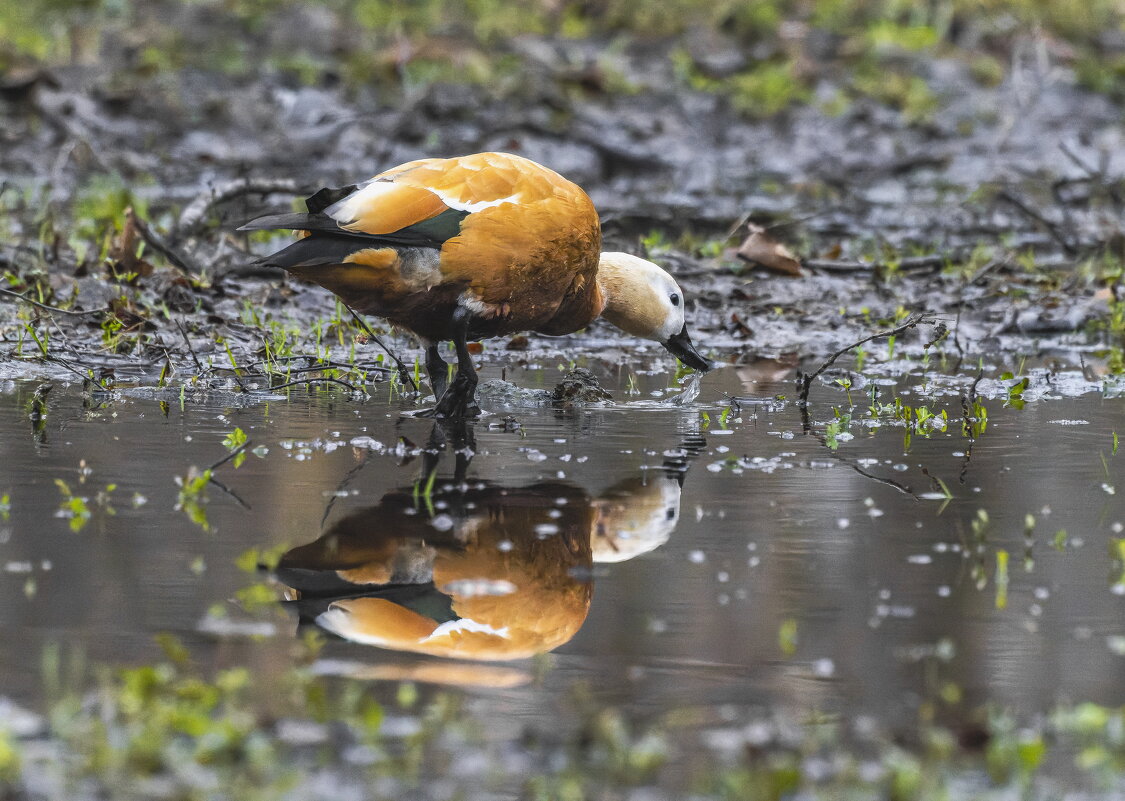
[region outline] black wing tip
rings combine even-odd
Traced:
[[[319,213],[355,192],[358,187],[354,184],[339,188],[322,188],[305,200],[309,214]]]

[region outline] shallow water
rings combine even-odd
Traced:
[[[988,429],[972,443],[961,433],[959,388],[971,382],[905,376],[895,387],[905,402],[947,409],[948,432],[914,437],[904,452],[903,427],[854,425],[833,451],[822,432],[847,397],[838,387],[813,387],[809,435],[795,403],[746,403],[722,423],[726,395],[794,396],[792,382],[746,368],[724,368],[705,377],[695,402],[670,405],[672,375],[635,373],[599,374],[618,404],[593,409],[498,408],[474,424],[464,482],[455,479],[457,443],[426,455],[432,423],[399,414],[412,406],[381,387],[365,404],[337,392],[294,392],[289,398],[240,407],[219,396],[165,404],[123,390],[98,405],[60,384],[49,394],[47,417],[37,432],[27,414],[33,383],[7,383],[0,398],[0,495],[10,494],[11,515],[0,523],[0,693],[34,704],[42,690],[39,663],[44,644],[62,642],[95,662],[127,663],[156,657],[155,633],[179,635],[200,664],[250,664],[263,682],[290,663],[299,605],[247,605],[246,588],[270,577],[235,565],[245,551],[306,547],[285,558],[279,578],[305,588],[307,626],[337,597],[372,596],[375,622],[358,639],[402,647],[407,637],[378,630],[389,609],[414,628],[409,652],[332,637],[316,667],[324,672],[454,683],[490,701],[483,711],[501,738],[527,721],[567,720],[570,689],[580,680],[593,695],[643,719],[692,708],[705,720],[728,721],[746,710],[863,714],[891,729],[934,703],[949,717],[982,702],[999,702],[1026,716],[1047,710],[1059,700],[1125,703],[1125,580],[1116,542],[1125,535],[1125,451],[1113,455],[1113,432],[1125,433],[1125,402],[1091,391],[1006,409],[999,398],[987,399]],[[205,495],[206,529],[177,507],[177,478],[223,459],[226,437],[236,426],[247,432],[252,452],[241,466],[221,465]],[[90,520],[74,531],[59,480],[89,501]],[[554,369],[507,373],[520,386],[551,386],[561,375]],[[341,536],[369,552],[346,563],[351,582],[340,588]],[[493,660],[478,666],[451,663],[426,651]],[[338,607],[322,624],[349,634]],[[427,491],[424,478],[436,460],[436,479]],[[548,663],[525,655],[550,648]],[[270,597],[282,598],[285,586],[273,581]],[[102,506],[94,496],[115,484]],[[997,571],[1007,553],[1007,582]]]

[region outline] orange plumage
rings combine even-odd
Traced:
[[[597,211],[583,190],[551,170],[519,156],[501,153],[482,153],[456,158],[415,160],[381,173],[365,183],[340,190],[322,190],[308,199],[309,214],[264,216],[239,230],[284,228],[310,231],[310,235],[263,260],[330,289],[357,311],[377,315],[428,340],[427,367],[438,399],[437,416],[462,416],[467,412],[476,379],[465,341],[529,330],[556,336],[582,329],[602,313],[628,331],[659,340],[691,366],[705,370],[710,365],[693,349],[682,322],[682,295],[672,278],[653,264],[619,254],[608,263],[600,252],[601,237]],[[445,393],[445,368],[434,343],[452,339],[458,348],[459,371],[453,386]],[[608,278],[613,278],[617,296],[610,298]],[[621,308],[613,318],[615,299]]]

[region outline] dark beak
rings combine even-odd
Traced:
[[[686,365],[696,370],[703,372],[712,369],[713,365],[698,352],[693,344],[687,331],[686,323],[681,331],[662,344]]]

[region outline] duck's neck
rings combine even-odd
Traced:
[[[600,316],[610,323],[628,333],[645,338],[651,338],[651,331],[640,322],[648,317],[648,310],[644,308],[647,299],[644,294],[629,290],[636,278],[614,263],[603,260],[599,266],[596,283],[597,300],[600,310]]]

